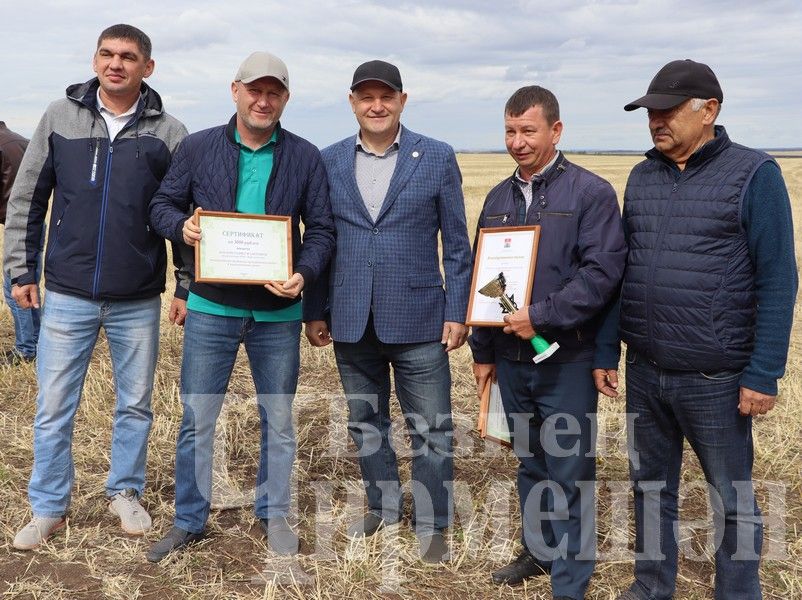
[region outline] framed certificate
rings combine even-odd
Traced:
[[[483,228],[479,232],[466,324],[473,326],[487,326],[504,327],[503,319],[504,315],[530,304],[540,231],[540,225],[502,228]]]
[[[201,233],[201,241],[195,245],[195,278],[197,282],[239,284],[264,284],[270,281],[285,282],[292,274],[291,216],[262,215],[198,210],[197,215]]]
[[[512,446],[508,424],[502,402],[498,383],[492,382],[485,386],[481,399],[479,416],[477,428],[482,439],[494,441],[506,446]]]

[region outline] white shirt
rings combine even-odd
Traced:
[[[141,94],[137,98],[133,104],[124,112],[117,116],[103,104],[100,94],[100,87],[96,93],[97,99],[97,107],[107,126],[110,140],[113,141],[129,121],[132,115],[135,113]]]

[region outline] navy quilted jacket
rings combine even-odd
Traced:
[[[630,249],[621,294],[620,336],[627,345],[665,369],[711,371],[742,368],[749,363],[754,344],[756,311],[755,268],[750,256],[748,235],[741,222],[741,207],[749,183],[760,165],[772,160],[767,154],[731,142],[723,127],[717,126],[716,137],[693,154],[682,171],[656,149],[648,151],[646,160],[635,166],[628,180],[624,205],[624,219]]]
[[[265,214],[292,216],[293,269],[304,277],[307,288],[327,266],[334,244],[334,227],[331,212],[326,173],[317,147],[279,126],[272,170],[265,198]],[[234,137],[236,114],[227,124],[191,134],[181,144],[161,185],[150,204],[150,219],[155,230],[166,238],[183,243],[182,232],[183,224],[194,207],[215,211],[235,212],[239,149]],[[192,281],[190,291],[215,302],[246,309],[278,309],[296,303],[299,299],[284,299],[275,296],[259,285],[200,284]],[[302,219],[304,224],[303,242],[299,225]]]

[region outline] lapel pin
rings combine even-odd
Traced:
[[[414,158],[415,158],[419,157],[419,152],[417,151],[413,151],[412,156]]]

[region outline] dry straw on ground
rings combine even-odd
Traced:
[[[142,540],[123,535],[105,506],[103,489],[108,460],[114,393],[107,346],[101,339],[86,381],[84,397],[76,422],[74,446],[76,480],[68,528],[37,552],[13,552],[10,543],[16,529],[30,517],[25,493],[32,457],[31,445],[36,383],[32,365],[0,367],[0,592],[4,598],[78,599],[245,598],[550,598],[549,583],[541,578],[516,589],[491,585],[488,572],[514,555],[519,527],[514,484],[516,462],[505,450],[486,448],[471,431],[476,419],[477,404],[467,348],[452,355],[453,401],[457,434],[457,523],[452,532],[453,563],[441,568],[425,566],[417,560],[417,545],[406,521],[400,529],[365,543],[349,543],[344,536],[344,521],[362,509],[358,467],[348,444],[338,378],[330,347],[321,351],[302,343],[302,373],[296,406],[299,447],[294,495],[303,551],[298,560],[278,560],[268,552],[250,508],[211,512],[208,541],[155,567],[144,560],[145,549],[170,526],[172,514],[174,442],[181,414],[177,390],[182,331],[165,323],[153,405],[155,417],[149,448],[147,492],[144,501],[154,518],[154,530]],[[765,598],[778,599],[802,598],[802,462],[802,335],[794,329],[788,368],[776,410],[755,422],[755,477],[768,528],[764,550],[771,555],[761,563]],[[587,597],[596,600],[611,599],[632,580],[632,538],[621,400],[600,402],[598,540],[602,554]],[[688,452],[683,477],[685,495],[681,518],[692,527],[681,530],[686,557],[681,560],[677,598],[699,600],[712,597],[713,571],[705,516],[706,504],[699,465]],[[232,403],[227,411],[228,480],[242,489],[250,488],[258,455],[258,428],[246,362],[240,356],[232,381]],[[504,155],[463,155],[458,158],[463,171],[469,227],[472,233],[485,194],[494,183],[511,172],[513,163]],[[610,180],[621,196],[627,173],[638,157],[575,156],[576,161]],[[802,218],[802,159],[783,158],[781,162],[792,197],[799,241]],[[10,347],[13,337],[9,312],[1,312],[0,339],[3,348]],[[409,458],[401,460],[403,477],[409,476]]]

